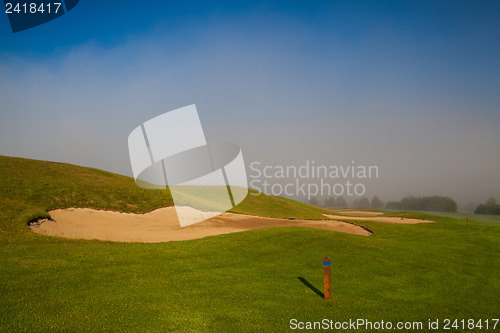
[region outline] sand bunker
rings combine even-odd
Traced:
[[[166,207],[144,214],[135,214],[106,211],[83,208],[75,208],[55,210],[49,212],[53,220],[45,220],[30,226],[31,230],[40,234],[80,239],[93,239],[128,242],[162,242],[187,240],[201,238],[208,236],[238,232],[258,228],[292,226],[316,228],[367,236],[373,234],[360,226],[351,223],[332,220],[295,220],[260,217],[229,213],[225,213],[205,221],[181,228],[178,223],[175,207]],[[189,213],[197,215],[204,213],[188,207],[181,207]]]
[[[381,212],[366,211],[362,211],[350,209],[344,209],[342,210],[335,210],[336,213],[339,213],[343,215],[354,216],[374,216],[383,215],[383,213]]]
[[[393,217],[384,217],[380,216],[368,217],[360,217],[348,216],[334,215],[324,214],[326,217],[334,219],[350,220],[367,221],[371,221],[387,223],[404,224],[430,223],[434,223],[436,221],[429,220],[413,219],[409,218]]]

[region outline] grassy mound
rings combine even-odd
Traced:
[[[168,190],[157,190],[143,189],[137,186],[132,178],[96,169],[61,163],[0,156],[0,232],[26,232],[25,224],[31,219],[48,216],[47,211],[52,209],[72,207],[87,207],[127,212],[146,212],[159,207],[171,206],[173,202]],[[252,190],[245,200],[232,211],[239,213],[272,217],[288,217],[293,216],[299,218],[318,219],[325,218],[322,214],[329,211],[320,208],[288,199],[261,194]]]

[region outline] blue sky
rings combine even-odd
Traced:
[[[12,35],[6,14],[0,16],[0,154],[60,161],[95,167],[130,175],[126,138],[131,130],[144,121],[169,110],[196,103],[208,137],[218,140],[230,139],[241,145],[247,162],[258,161],[264,164],[300,164],[307,159],[327,164],[369,163],[380,166],[380,178],[368,186],[368,195],[378,194],[386,200],[408,195],[449,195],[463,202],[480,202],[493,195],[500,199],[500,155],[497,148],[500,134],[500,3],[492,1],[385,1],[177,2],[159,1],[140,4],[131,1],[109,2],[82,0],[70,13],[41,26]]]

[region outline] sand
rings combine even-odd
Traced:
[[[335,210],[336,213],[339,213],[343,215],[354,216],[375,216],[382,215],[385,213],[380,212],[366,211],[362,211],[350,209],[343,209],[341,210]]]
[[[373,233],[366,229],[352,223],[333,220],[295,220],[261,217],[229,213],[224,213],[208,220],[184,227],[180,227],[177,220],[177,215],[174,207],[166,207],[144,214],[137,214],[98,210],[86,208],[74,208],[49,211],[52,220],[43,220],[29,226],[31,230],[40,234],[78,239],[94,239],[110,241],[131,242],[141,242],[150,243],[187,240],[260,228],[292,226],[308,227],[342,232],[359,235],[368,236]],[[198,215],[203,213],[192,208],[182,207],[187,213]]]
[[[429,223],[433,223],[436,221],[428,220],[415,219],[396,217],[385,217],[379,216],[367,217],[363,217],[345,216],[337,215],[323,214],[327,217],[333,219],[351,220],[364,221],[370,221],[387,223],[402,224],[408,224]]]

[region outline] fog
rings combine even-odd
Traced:
[[[327,166],[365,165],[378,167],[378,176],[359,180],[366,189],[364,196],[378,195],[383,201],[398,200],[405,196],[440,195],[450,196],[462,204],[478,204],[495,195],[500,200],[500,64],[500,47],[484,36],[478,41],[481,28],[468,35],[424,37],[384,26],[365,32],[353,42],[331,29],[319,29],[284,18],[278,28],[232,29],[234,21],[188,29],[189,42],[179,40],[179,30],[171,31],[160,25],[112,44],[89,41],[48,52],[39,57],[3,49],[0,64],[0,154],[83,165],[131,176],[127,138],[134,128],[152,117],[183,106],[196,104],[208,140],[235,142],[241,147],[250,179],[255,178],[249,164],[256,162],[261,166],[300,166],[308,161]],[[282,179],[267,179],[276,183],[287,183]],[[346,179],[326,179],[333,184]]]

